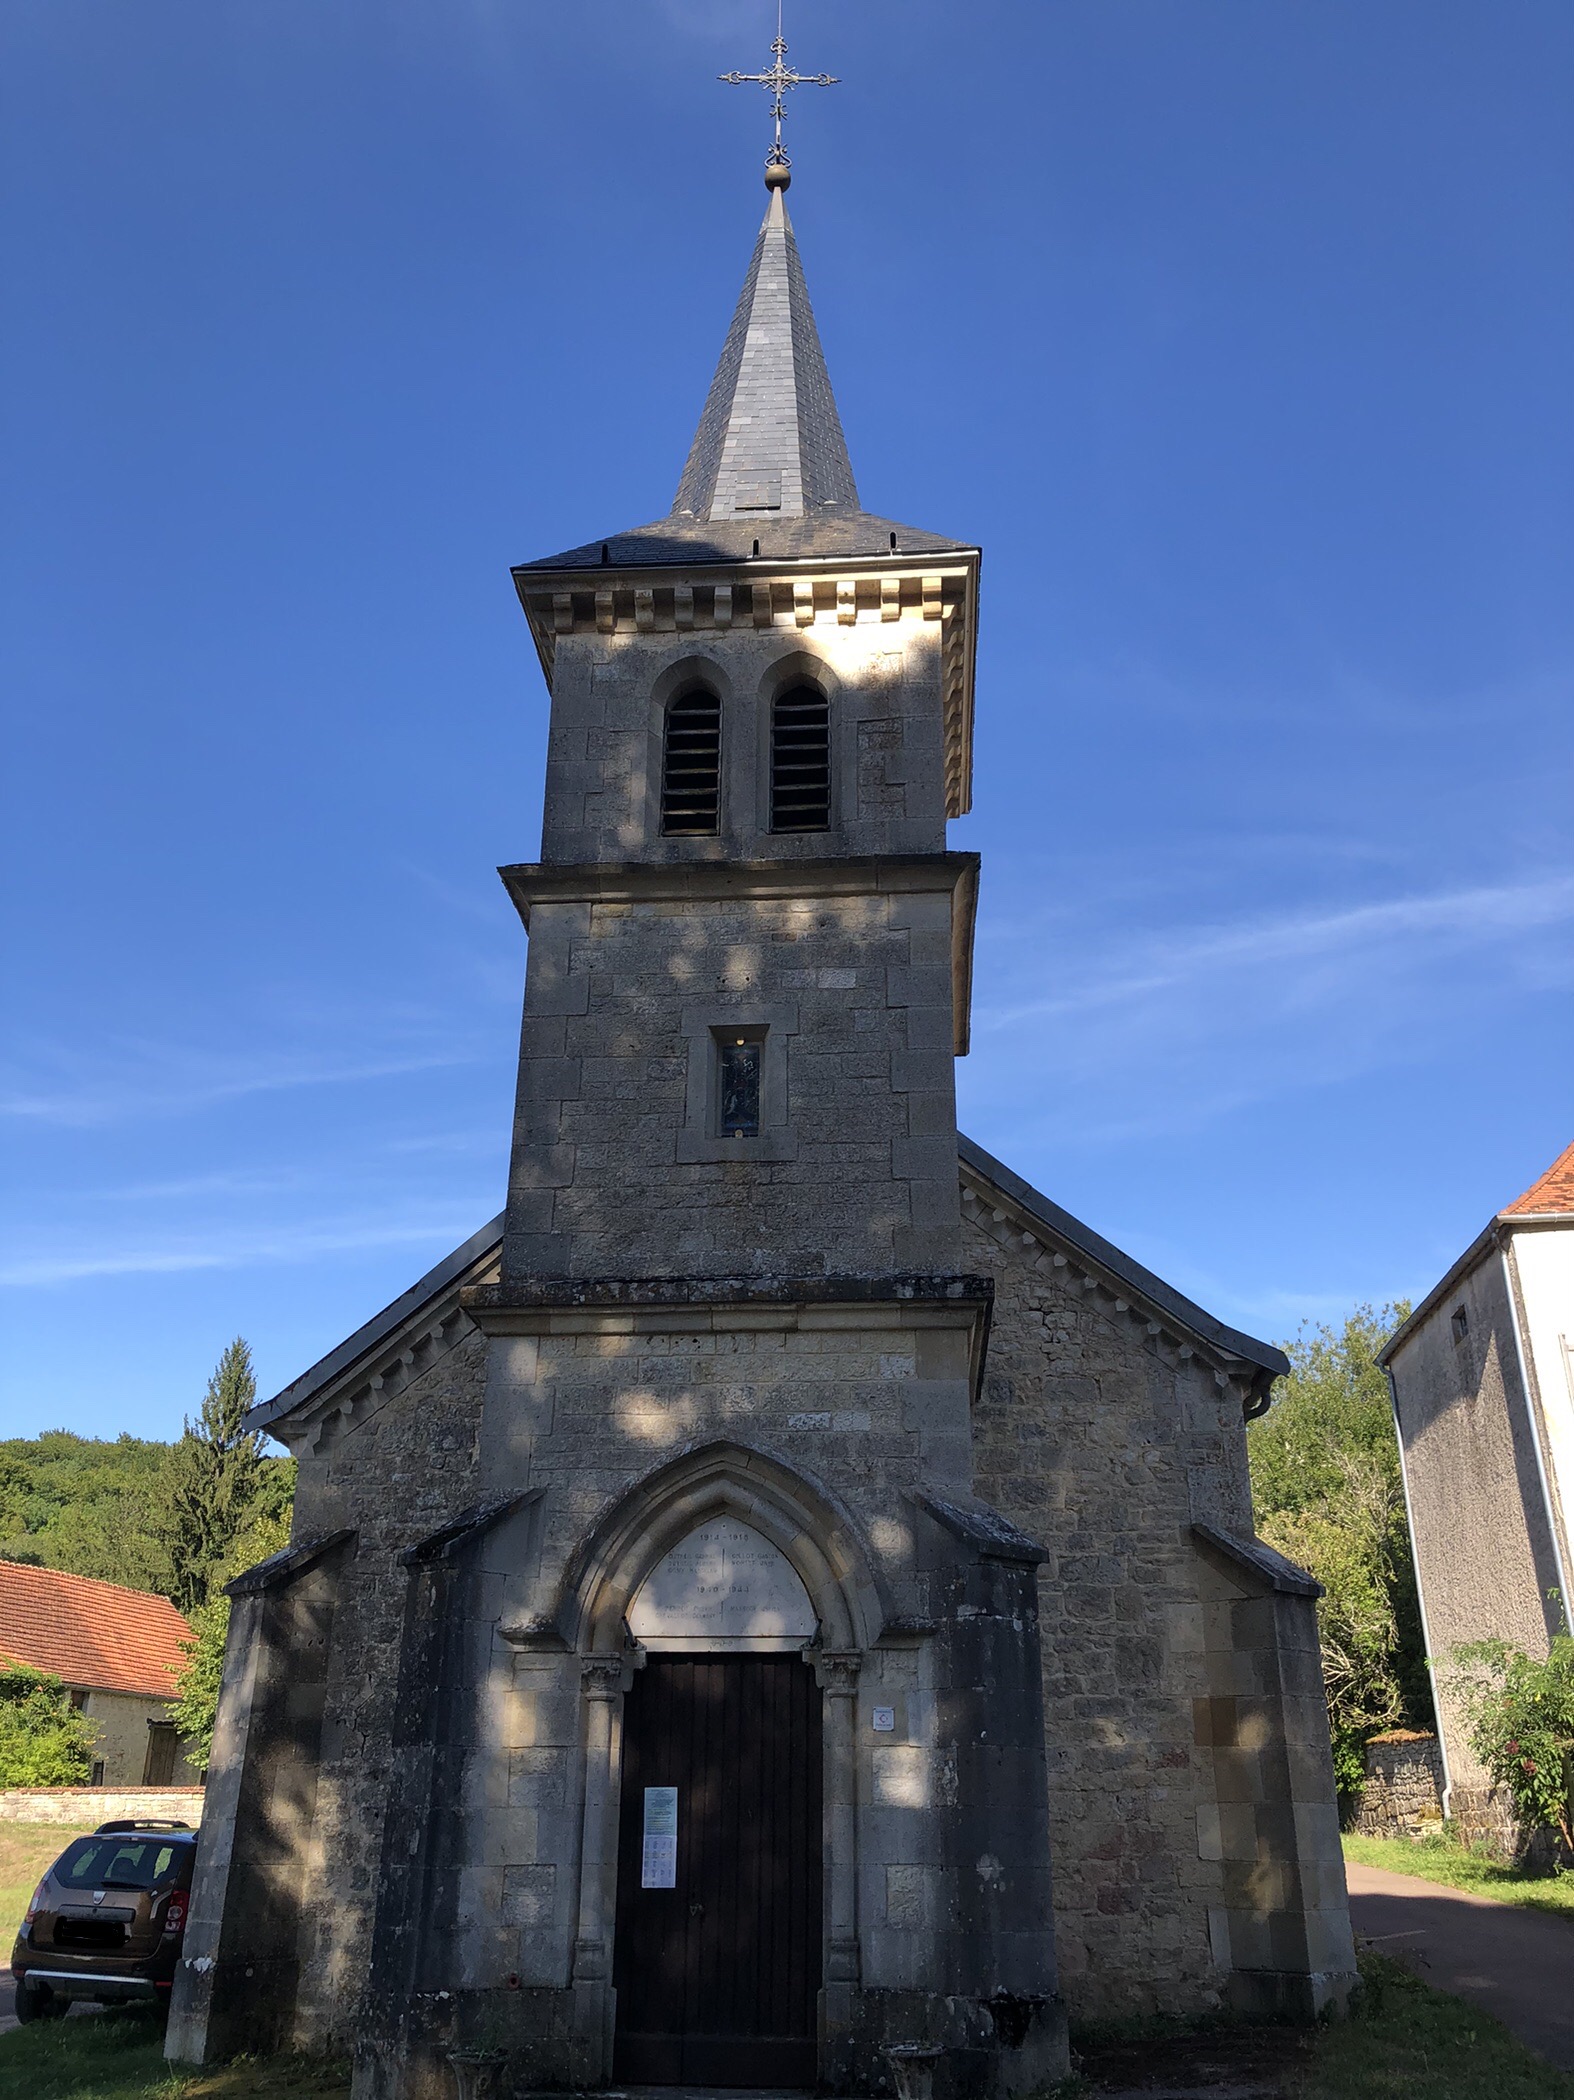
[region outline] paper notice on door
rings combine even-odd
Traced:
[[[677,1814],[677,1787],[649,1787],[644,1790],[644,1816],[641,1888],[676,1888]]]

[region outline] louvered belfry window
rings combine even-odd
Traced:
[[[720,702],[713,694],[697,689],[674,700],[667,709],[664,742],[660,830],[666,836],[712,836],[718,833],[720,788]]]
[[[775,832],[823,831],[830,826],[830,731],[828,698],[814,687],[797,686],[776,697],[772,713],[771,774],[771,829]]]

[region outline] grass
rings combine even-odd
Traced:
[[[1352,2018],[1321,2028],[1309,2068],[1289,2090],[1292,2100],[1438,2100],[1574,2100],[1574,2077],[1558,2070],[1523,2045],[1498,2022],[1462,2000],[1430,1988],[1397,1961],[1369,1951],[1361,1956],[1363,1988]]]
[[[0,1957],[6,1959],[29,1897],[43,1874],[69,1841],[94,1825],[40,1825],[0,1821]]]
[[[1545,2063],[1488,2015],[1423,1983],[1397,1961],[1369,1951],[1361,1957],[1363,1987],[1351,2017],[1313,2029],[1261,2027],[1223,2020],[1192,2024],[1151,2021],[1124,2030],[1078,2036],[1083,2071],[1056,2089],[1057,2100],[1095,2100],[1098,2093],[1166,2077],[1192,2091],[1221,2086],[1279,2093],[1281,2100],[1532,2100],[1574,2100],[1574,2078]],[[171,2067],[163,2060],[161,2025],[144,2012],[117,2012],[32,2026],[0,2036],[0,2100],[343,2100],[349,2089],[349,2066],[304,2058],[245,2059],[207,2071]]]
[[[110,2011],[98,2016],[32,2025],[0,2036],[0,2100],[253,2100],[343,2100],[349,2089],[349,2066],[289,2056],[262,2061],[243,2059],[215,2069],[193,2070],[168,2065],[164,2059],[162,2026],[156,2016],[134,2011]]]
[[[1099,2100],[1099,2095],[1149,2089],[1205,2094],[1213,2089],[1276,2096],[1278,2100],[1574,2100],[1574,2077],[1547,2064],[1495,2020],[1459,1999],[1434,1990],[1392,1958],[1368,1950],[1360,1956],[1362,1985],[1348,2018],[1308,2027],[1262,2025],[1218,2015],[1196,2022],[1149,2020],[1079,2031],[1074,2036],[1079,2073],[1053,2090],[1052,2100]]]
[[[1383,1839],[1347,1834],[1342,1842],[1347,1860],[1455,1887],[1513,1905],[1547,1911],[1574,1919],[1574,1873],[1530,1874],[1501,1864],[1468,1848],[1448,1835],[1417,1840]]]

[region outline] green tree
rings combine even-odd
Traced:
[[[239,1337],[226,1348],[212,1376],[196,1423],[187,1418],[184,1433],[171,1452],[165,1482],[165,1509],[160,1529],[169,1558],[174,1602],[187,1615],[207,1604],[219,1570],[254,1519],[263,1481],[263,1438],[245,1427],[246,1414],[255,1403],[256,1385],[248,1345]]]
[[[71,1704],[69,1695],[58,1677],[0,1657],[0,1786],[15,1787],[76,1785],[91,1777],[91,1754],[98,1732]]]
[[[1495,1782],[1510,1794],[1520,1828],[1553,1830],[1574,1851],[1574,1815],[1571,1811],[1571,1779],[1574,1775],[1574,1639],[1562,1633],[1553,1639],[1548,1657],[1539,1660],[1501,1640],[1488,1640],[1454,1649],[1447,1667],[1465,1706],[1473,1750]]]
[[[230,1615],[230,1600],[221,1594],[207,1604],[195,1608],[191,1615],[193,1639],[182,1643],[189,1659],[176,1684],[177,1696],[170,1709],[170,1717],[182,1738],[187,1758],[201,1772],[205,1772],[210,1761]]]
[[[1358,1793],[1364,1778],[1364,1746],[1368,1736],[1395,1725],[1430,1726],[1431,1708],[1400,1466],[1386,1378],[1375,1360],[1377,1351],[1410,1310],[1402,1304],[1357,1307],[1337,1331],[1324,1325],[1286,1345],[1292,1372],[1276,1388],[1273,1407],[1248,1430],[1248,1450],[1258,1531],[1266,1541],[1305,1567],[1325,1586],[1318,1622],[1336,1773],[1341,1793]]]
[[[250,1520],[232,1542],[227,1555],[213,1571],[208,1600],[192,1609],[193,1640],[182,1643],[190,1660],[177,1681],[177,1698],[170,1712],[194,1765],[205,1772],[210,1759],[231,1609],[222,1584],[289,1544],[296,1467],[293,1459],[264,1458]]]

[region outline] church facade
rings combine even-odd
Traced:
[[[1310,1580],[1254,1539],[1243,1433],[1284,1359],[1189,1303],[956,1132],[953,1067],[966,1048],[977,859],[947,850],[946,821],[968,809],[979,551],[861,508],[776,168],[748,275],[670,515],[514,572],[552,698],[542,857],[501,871],[530,936],[511,1173],[505,1212],[256,1415],[301,1461],[292,1547],[237,1582],[199,1869],[167,2046],[177,2061],[285,2047],[354,2049],[358,2100],[437,2100],[456,2050],[488,2054],[506,2091],[630,2084],[888,2090],[894,2049],[932,2063],[936,2096],[1027,2093],[1063,2074],[1071,2017],[1239,2008],[1309,2017],[1345,1996],[1354,1976]]]

